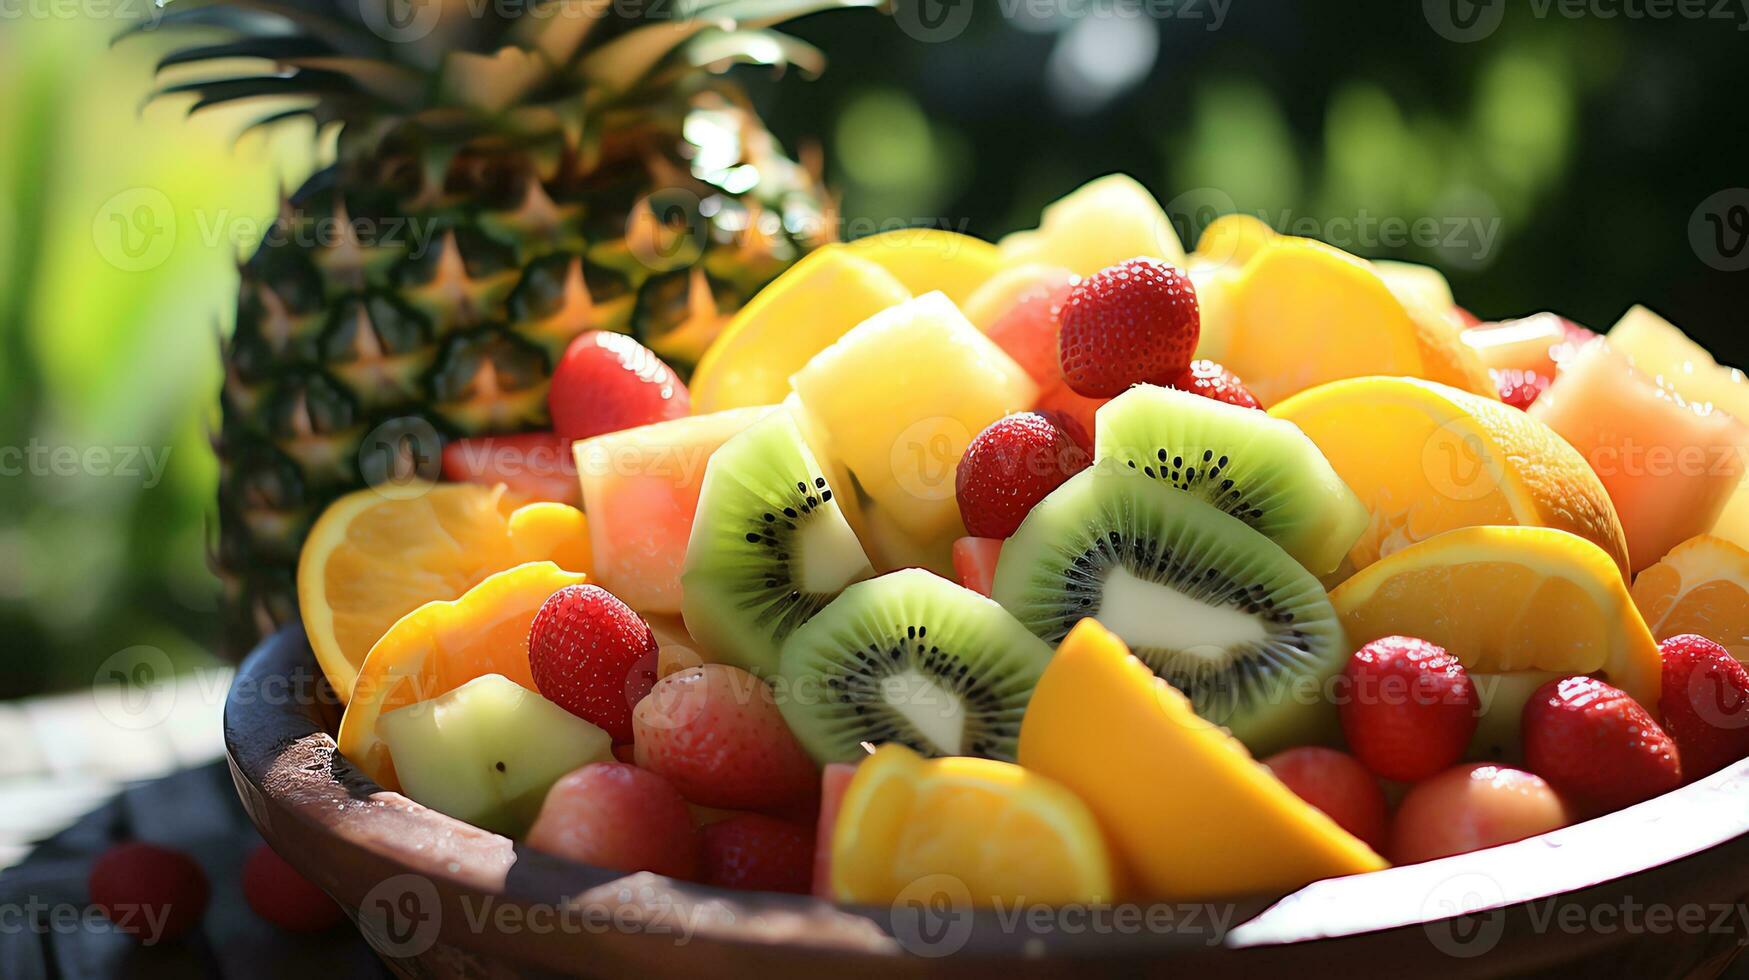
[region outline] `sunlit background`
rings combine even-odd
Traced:
[[[1129,171],[1167,203],[1188,239],[1211,207],[1257,213],[1281,230],[1319,235],[1360,254],[1433,263],[1448,273],[1461,303],[1487,320],[1552,308],[1601,330],[1633,301],[1651,304],[1734,363],[1749,361],[1749,273],[1724,271],[1689,237],[1703,201],[1749,182],[1743,147],[1749,122],[1741,81],[1749,19],[1649,21],[1591,15],[1576,20],[1514,4],[1495,31],[1470,43],[1447,39],[1424,3],[1319,4],[1238,0],[1118,4],[963,0],[931,38],[917,11],[828,13],[793,26],[833,58],[824,78],[749,79],[770,123],[789,146],[820,149],[852,235],[902,219],[992,236],[1034,223],[1040,206],[1101,172]],[[28,475],[0,476],[0,697],[87,684],[106,656],[144,643],[185,666],[211,659],[216,588],[204,564],[216,467],[205,444],[219,381],[217,342],[229,321],[240,241],[272,213],[277,188],[298,184],[313,163],[308,129],[233,142],[239,118],[218,113],[184,122],[179,104],[141,106],[166,37],[109,49],[120,18],[66,17],[76,5],[0,3],[0,446],[118,450],[98,472],[62,476],[50,455]],[[159,191],[173,203],[180,231],[168,258],[145,272],[100,251],[93,223],[117,219],[116,196]],[[1417,221],[1434,236],[1403,243],[1378,230]],[[122,0],[84,7],[131,12]]]

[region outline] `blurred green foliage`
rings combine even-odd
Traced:
[[[1463,303],[1486,318],[1553,308],[1602,328],[1632,301],[1650,302],[1739,364],[1749,351],[1740,327],[1749,278],[1708,267],[1687,243],[1693,209],[1712,192],[1740,185],[1746,109],[1736,84],[1746,43],[1735,22],[1536,18],[1515,6],[1487,40],[1455,44],[1428,27],[1422,4],[1257,2],[1225,5],[1221,24],[1187,17],[1114,21],[1110,4],[974,0],[964,32],[935,44],[909,35],[898,21],[859,11],[807,18],[796,29],[833,60],[820,80],[749,78],[761,107],[786,144],[821,148],[851,235],[900,219],[995,235],[1035,223],[1039,207],[1091,177],[1118,170],[1134,174],[1171,205],[1188,245],[1212,204],[1258,213],[1282,230],[1316,233],[1361,254],[1432,262],[1447,271]],[[312,165],[312,134],[305,128],[233,145],[236,116],[184,117],[174,103],[141,108],[160,39],[106,49],[119,22],[21,16],[0,23],[0,447],[169,452],[161,481],[81,460],[64,476],[49,455],[0,481],[0,630],[7,636],[0,696],[87,683],[99,661],[122,648],[149,643],[187,664],[208,656],[216,588],[203,563],[215,465],[205,445],[219,380],[217,340],[230,319],[237,257],[272,210],[277,189],[296,184]],[[1358,226],[1385,218],[1492,230],[1485,243],[1368,242]],[[142,259],[117,242],[172,226],[168,251]]]

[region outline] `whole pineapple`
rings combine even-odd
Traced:
[[[159,90],[196,96],[195,110],[250,100],[280,100],[255,126],[305,117],[338,134],[335,162],[291,195],[259,251],[243,266],[235,331],[224,347],[217,568],[226,590],[225,647],[236,654],[295,613],[295,563],[309,526],[332,498],[383,479],[434,478],[446,439],[547,428],[548,379],[567,342],[585,329],[630,332],[685,374],[732,312],[766,282],[832,234],[834,222],[817,179],[783,153],[722,69],[738,62],[818,70],[819,52],[766,27],[823,8],[873,5],[869,0],[176,0],[159,26],[218,30],[223,40],[173,52],[160,69],[193,74]]]

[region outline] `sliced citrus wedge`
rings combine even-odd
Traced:
[[[911,298],[911,292],[895,276],[865,254],[857,254],[843,244],[828,244],[807,255],[756,294],[733,318],[702,357],[689,384],[694,413],[703,415],[734,408],[764,405],[781,401],[789,393],[789,378],[814,355],[871,315]]]
[[[842,800],[832,840],[831,870],[833,894],[841,901],[888,904],[924,888],[939,894],[933,883],[946,880],[950,898],[980,906],[1023,903],[1037,905],[1108,902],[1114,898],[1111,859],[1095,818],[1082,801],[1054,780],[1006,762],[963,757],[926,760],[902,745],[888,743],[859,764]]]
[[[1351,564],[1360,569],[1399,549],[1454,528],[1485,525],[1547,526],[1573,532],[1603,548],[1626,574],[1628,555],[1625,535],[1605,489],[1583,457],[1549,427],[1504,404],[1437,383],[1411,378],[1378,377],[1341,380],[1302,393],[1272,408],[1270,414],[1297,424],[1373,514],[1370,526],[1350,552]]]
[[[1188,699],[1132,656],[1122,640],[1093,619],[1084,619],[1066,636],[1035,689],[1022,724],[1018,757],[1027,769],[1057,779],[1088,804],[1105,830],[1124,877],[1142,900],[1197,901],[1240,895],[1283,894],[1319,879],[1383,869],[1383,859],[1316,808],[1300,799],[1222,728],[1196,715]]]
[[[361,668],[337,736],[339,751],[362,771],[387,789],[400,789],[388,746],[380,737],[377,724],[382,715],[406,705],[437,698],[485,674],[500,674],[530,690],[536,690],[528,657],[528,633],[534,617],[545,600],[560,589],[587,581],[584,574],[564,571],[552,562],[531,562],[491,575],[454,600],[429,602],[397,621],[371,649]]]
[[[914,296],[940,290],[957,304],[965,304],[974,292],[1001,269],[1002,261],[996,246],[977,238],[951,231],[927,228],[900,228],[858,239],[845,246],[855,255],[880,265],[905,285]]]
[[[1657,641],[1692,632],[1727,647],[1738,660],[1749,663],[1749,550],[1717,537],[1703,534],[1684,542],[1656,563],[1638,574],[1632,588],[1633,599]]]
[[[1479,672],[1546,671],[1567,674],[1600,674],[1647,706],[1658,704],[1662,666],[1659,650],[1627,591],[1615,559],[1591,542],[1564,531],[1537,527],[1468,527],[1447,532],[1401,550],[1359,572],[1332,592],[1330,598],[1351,643],[1358,645],[1392,634],[1412,635],[1443,646],[1470,670]]]
[[[516,507],[504,487],[446,483],[412,494],[386,495],[367,489],[344,496],[326,508],[312,529],[300,555],[297,584],[302,621],[319,664],[342,700],[350,699],[359,667],[373,644],[402,616],[429,601],[455,598],[491,574],[527,561],[551,560],[568,569],[587,573],[591,567],[589,536],[582,512],[568,505],[545,502]]]

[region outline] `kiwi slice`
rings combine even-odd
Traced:
[[[1024,710],[1053,650],[994,601],[924,570],[908,568],[852,585],[820,613],[794,632],[782,647],[779,708],[799,740],[818,762],[855,761],[865,756],[864,744],[901,743],[927,756],[972,755],[1013,761]]]
[[[780,645],[796,628],[831,602],[849,584],[873,574],[873,569],[794,418],[779,409],[732,438],[711,455],[706,467],[682,572],[682,613],[688,632],[716,659],[765,675],[775,671]]]
[[[1092,617],[1120,636],[1153,671],[1188,696],[1201,716],[1227,727],[1258,754],[1325,738],[1334,716],[1325,697],[1325,682],[1341,668],[1347,650],[1341,624],[1317,579],[1266,536],[1193,496],[1106,460],[1074,476],[1037,505],[1001,549],[992,595],[1040,638],[1055,644],[1083,617]]]
[[[1171,389],[1147,385],[1134,387],[1098,409],[1095,459],[1113,459],[1151,478],[1201,498],[1264,533],[1316,575],[1334,571],[1370,522],[1367,508],[1333,469],[1317,446],[1297,426],[1262,412]]]

